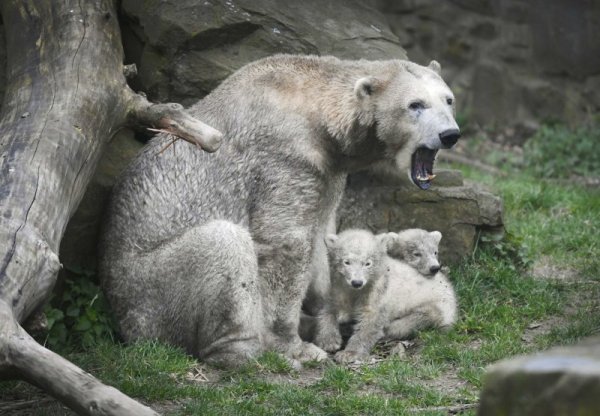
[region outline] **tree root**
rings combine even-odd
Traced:
[[[0,327],[0,371],[25,380],[41,388],[65,404],[78,413],[84,415],[112,415],[116,416],[137,415],[158,415],[153,410],[128,397],[115,388],[105,385],[88,373],[82,370],[62,357],[38,344],[16,321],[10,308],[5,302],[0,300],[0,319],[2,323]]]

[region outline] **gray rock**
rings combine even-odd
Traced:
[[[151,99],[162,101],[177,101],[187,105],[204,96],[235,70],[247,63],[263,57],[279,53],[334,55],[343,58],[390,59],[407,57],[397,38],[391,31],[384,16],[367,2],[335,0],[324,2],[309,0],[301,2],[279,2],[275,0],[210,0],[148,1],[123,0],[122,10],[129,27],[124,30],[125,48],[132,50],[127,58],[137,62],[140,74],[136,86],[146,91]]]
[[[443,235],[440,247],[440,258],[443,263],[455,263],[473,251],[478,232],[502,233],[503,229],[502,214],[502,203],[500,198],[478,187],[464,184],[460,171],[439,169],[435,172],[437,177],[428,191],[421,191],[408,181],[398,177],[394,178],[375,173],[359,173],[349,177],[345,195],[338,211],[338,231],[350,228],[367,228],[374,232],[397,231],[408,228],[422,228],[430,231],[439,230]]]
[[[492,416],[500,415],[525,416],[600,415],[600,338],[591,338],[575,346],[558,348],[538,354],[513,358],[496,363],[488,369],[481,395],[479,415]]]
[[[480,124],[500,129],[504,128],[510,125],[511,121],[517,119],[518,106],[514,104],[519,102],[521,91],[517,86],[511,74],[504,71],[502,65],[497,62],[489,61],[484,61],[475,66],[472,81],[472,89],[471,97],[474,104],[471,114],[474,120]],[[494,113],[496,116],[493,120],[489,120],[489,114]]]
[[[4,30],[4,26],[0,23],[0,108],[1,108],[4,96],[6,85],[6,64],[7,62],[6,47]]]
[[[533,60],[538,69],[545,74],[561,76],[567,75],[579,80],[583,79],[588,76],[597,75],[600,71],[600,46],[597,35],[600,25],[600,2],[575,2],[567,0],[556,0],[549,2],[542,0],[535,0],[530,3],[533,10],[543,10],[543,13],[531,13],[531,28],[533,43]]]
[[[494,2],[490,0],[452,0],[452,2],[467,10],[470,10],[482,14],[489,15],[493,15],[495,10],[494,9]]]

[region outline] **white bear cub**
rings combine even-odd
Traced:
[[[441,233],[437,231],[429,232],[419,229],[411,229],[398,233],[388,233],[375,236],[366,230],[347,230],[337,236],[329,234],[326,239],[331,269],[331,288],[329,309],[319,319],[316,344],[329,351],[335,351],[341,342],[338,325],[347,322],[358,321],[345,349],[336,353],[335,360],[339,362],[350,362],[366,357],[376,342],[382,339],[401,340],[413,335],[415,331],[429,327],[448,328],[455,323],[457,316],[457,301],[452,285],[441,272],[437,256]],[[357,276],[369,275],[368,280]]]
[[[452,285],[444,274],[440,272],[440,265],[437,257],[439,243],[442,237],[439,231],[428,232],[421,229],[410,229],[397,233],[388,233],[386,240],[388,247],[387,269],[388,281],[388,288],[382,300],[381,309],[384,316],[384,339],[404,340],[418,330],[431,327],[446,329],[450,328],[457,320],[457,299]]]
[[[337,235],[329,234],[325,239],[329,257],[331,289],[324,309],[317,318],[317,329],[314,343],[329,352],[334,352],[340,349],[342,342],[339,325],[357,321],[353,335],[348,342],[346,349],[337,353],[335,357],[337,361],[345,361],[366,351],[367,354],[380,335],[379,312],[378,307],[387,287],[385,264],[388,235],[375,236],[368,230],[347,230]]]

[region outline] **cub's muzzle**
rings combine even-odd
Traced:
[[[364,284],[365,283],[361,280],[352,280],[351,283],[352,287],[356,289],[357,289],[361,288]]]

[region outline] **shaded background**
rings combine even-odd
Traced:
[[[340,57],[378,59],[406,57],[422,65],[436,58],[442,65],[444,76],[457,96],[460,118],[469,121],[470,128],[490,130],[520,144],[544,122],[563,122],[572,126],[591,121],[600,112],[600,2],[589,0],[497,0],[405,0],[302,2],[260,1],[144,1],[124,0],[122,6],[124,39],[128,61],[137,63],[140,69],[139,86],[154,99],[179,101],[188,104],[207,93],[233,71],[248,62],[274,53],[333,54]]]
[[[258,0],[163,0],[123,0],[119,7],[127,63],[138,64],[139,76],[132,84],[135,88],[146,92],[152,100],[173,100],[188,104],[212,90],[223,79],[247,62],[276,53],[331,54],[341,57],[374,59],[407,58],[423,65],[433,58],[441,62],[444,76],[457,95],[460,117],[469,120],[470,127],[491,130],[517,142],[522,142],[544,122],[562,122],[573,126],[597,119],[600,109],[600,2],[592,0],[452,0],[440,2],[435,0],[293,1]],[[5,52],[3,27],[0,27],[0,97],[4,90]]]

